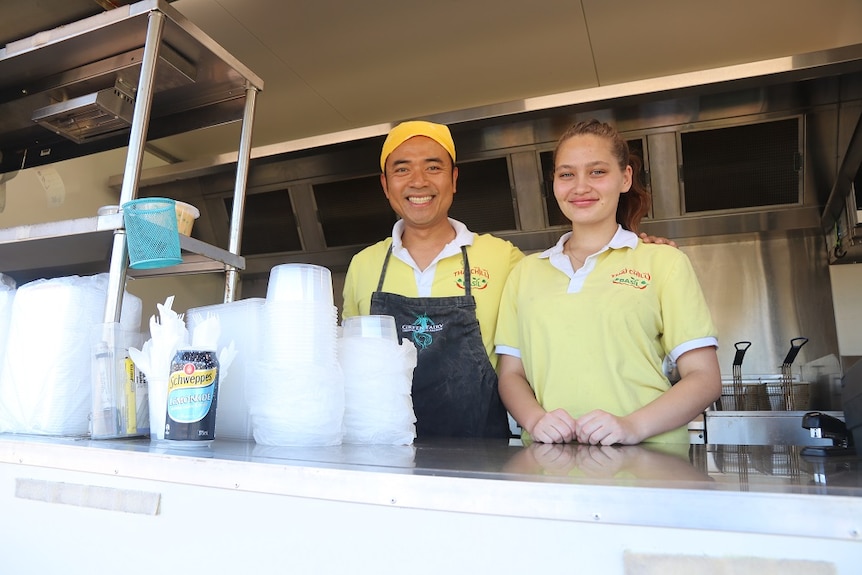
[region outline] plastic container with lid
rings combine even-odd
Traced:
[[[193,205],[177,200],[175,204],[176,209],[177,227],[178,233],[186,236],[190,236],[192,231],[194,222],[200,215],[200,211]]]

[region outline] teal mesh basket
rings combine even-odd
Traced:
[[[130,201],[122,205],[130,263],[130,267],[136,269],[149,269],[167,267],[182,263],[176,213],[175,200],[166,198],[143,198]]]

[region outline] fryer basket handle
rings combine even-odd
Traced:
[[[751,341],[741,341],[736,343],[735,344],[736,351],[733,363],[734,366],[741,366],[746,351],[751,345]]]
[[[795,359],[803,345],[809,341],[807,337],[797,337],[790,340],[791,347],[786,356],[783,363],[785,365],[791,365]]]

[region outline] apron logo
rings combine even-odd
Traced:
[[[412,325],[405,324],[401,326],[402,333],[410,333],[413,341],[420,350],[425,349],[431,345],[433,341],[432,333],[439,332],[443,330],[443,324],[436,324],[425,314],[421,314]]]
[[[611,276],[613,284],[630,286],[642,290],[647,288],[652,278],[648,272],[642,272],[627,268],[625,268]]]
[[[471,289],[485,289],[488,285],[490,279],[490,275],[488,271],[477,266],[470,269],[470,273]],[[461,289],[465,289],[464,275],[463,270],[458,270],[455,274],[455,284]]]

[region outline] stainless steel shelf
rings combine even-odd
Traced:
[[[20,285],[28,281],[41,278],[107,272],[115,230],[123,229],[122,214],[108,215],[0,229],[0,272],[12,277]],[[245,258],[190,237],[180,235],[183,263],[175,266],[150,270],[127,270],[130,277],[148,277],[198,273],[225,272],[227,265],[239,270],[245,270]]]
[[[128,269],[127,275],[134,277],[144,277],[167,276],[216,272],[225,272],[228,265],[238,270],[244,270],[246,265],[245,258],[203,242],[194,238],[180,235],[180,244],[184,263],[178,265],[162,268],[143,270]]]
[[[163,0],[143,0],[10,42],[0,49],[0,116],[4,119],[0,135],[0,174],[104,150],[128,146],[119,205],[136,198],[145,142],[199,128],[235,121],[242,121],[229,249],[223,250],[189,237],[181,236],[182,264],[155,270],[127,270],[127,253],[121,215],[99,216],[0,230],[0,270],[21,284],[37,278],[110,272],[105,321],[117,321],[124,290],[122,278],[216,272],[225,272],[225,301],[233,301],[240,270],[245,269],[245,259],[238,255],[241,218],[244,206],[256,94],[263,88],[263,81]],[[92,116],[113,118],[108,122],[89,122]]]
[[[129,144],[130,119],[113,129],[72,141],[61,133],[68,122],[37,123],[34,119],[36,112],[55,106],[72,106],[76,100],[113,90],[118,83],[137,96],[151,97],[151,110],[147,129],[150,139],[161,138],[195,129],[242,119],[245,90],[250,87],[263,89],[263,81],[203,33],[164,0],[144,0],[134,4],[118,7],[65,26],[61,26],[0,46],[0,115],[3,119],[0,141],[2,171],[43,164]],[[140,79],[150,17],[156,13],[164,15],[164,23],[151,94],[147,94]]]
[[[796,445],[829,446],[833,444],[832,439],[820,438],[812,438],[808,429],[802,427],[802,420],[807,411],[710,411],[706,412],[705,422],[707,442],[714,445],[722,445],[733,444],[779,446],[784,445]],[[820,411],[825,414],[844,421],[844,414],[840,411]]]

